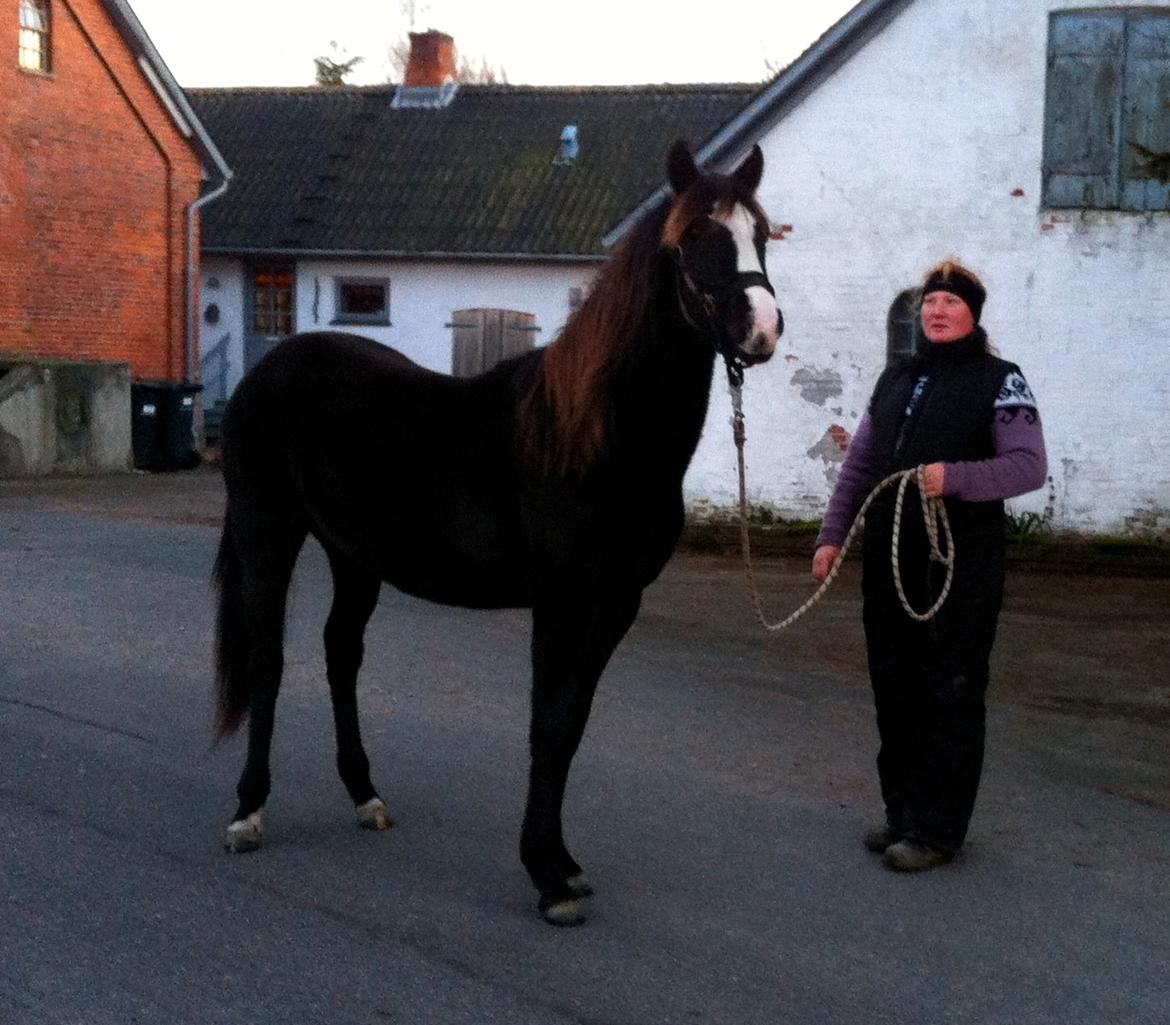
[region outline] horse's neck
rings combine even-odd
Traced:
[[[647,318],[621,384],[620,393],[613,396],[615,417],[623,444],[656,463],[658,468],[681,478],[694,452],[706,418],[714,364],[714,350],[711,344],[682,318],[673,290],[660,295],[655,315]]]

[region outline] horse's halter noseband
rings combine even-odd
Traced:
[[[775,291],[765,273],[759,271],[739,272],[725,282],[715,285],[694,280],[682,267],[683,251],[681,245],[677,245],[670,251],[676,271],[676,285],[681,313],[688,324],[698,332],[707,334],[715,350],[724,359],[729,380],[733,386],[741,386],[746,365],[741,355],[734,351],[716,319],[716,313],[721,300],[727,301],[733,293],[746,291],[750,287],[763,287],[775,298]],[[697,323],[688,306],[687,294],[699,299],[704,324]]]

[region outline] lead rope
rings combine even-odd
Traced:
[[[746,438],[745,421],[742,406],[742,373],[734,374],[729,366],[728,370],[733,410],[732,427],[737,453],[741,541],[749,596],[758,622],[767,632],[777,632],[791,625],[818,603],[833,582],[856,535],[863,528],[865,513],[881,492],[896,483],[898,487],[894,508],[891,556],[894,583],[903,608],[914,621],[925,622],[935,617],[948,597],[954,574],[954,549],[951,529],[942,498],[926,498],[924,483],[924,466],[892,473],[877,484],[864,501],[825,580],[807,601],[786,618],[776,623],[769,623],[764,614],[751,559],[745,476],[744,445]],[[912,479],[917,485],[922,506],[923,517],[930,545],[930,559],[946,565],[946,576],[940,595],[927,611],[920,613],[913,609],[906,597],[901,578],[899,555],[902,510],[906,488]],[[939,544],[940,532],[945,538],[946,555],[942,554]]]

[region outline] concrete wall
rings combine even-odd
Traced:
[[[1049,488],[1012,503],[1015,509],[1048,512],[1057,526],[1088,531],[1167,535],[1170,530],[1170,455],[1161,440],[1170,394],[1170,348],[1164,343],[1170,311],[1170,215],[1045,210],[1040,203],[1048,11],[1100,5],[1076,0],[918,0],[762,139],[767,163],[761,197],[774,222],[793,226],[784,239],[770,244],[769,267],[788,326],[772,364],[749,371],[746,392],[751,497],[793,517],[819,517],[874,381],[884,364],[887,310],[899,291],[918,283],[925,268],[945,256],[956,255],[980,272],[990,290],[983,321],[1002,356],[1020,364],[1041,405],[1052,479]],[[689,498],[731,505],[736,481],[725,386],[717,385],[707,430],[686,485]]]
[[[52,474],[122,471],[131,469],[130,367],[124,364],[44,362],[20,363],[0,360],[0,477],[38,476]]]

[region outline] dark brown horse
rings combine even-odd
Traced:
[[[637,614],[643,590],[660,572],[676,545],[683,522],[682,481],[704,423],[717,352],[737,368],[770,358],[782,325],[763,267],[767,222],[754,197],[764,164],[758,147],[731,176],[701,173],[684,145],[676,144],[667,161],[673,195],[648,213],[619,246],[584,303],[551,346],[505,362],[475,379],[457,379],[425,370],[392,349],[352,335],[313,332],[284,341],[246,376],[229,403],[222,430],[227,507],[218,561],[218,729],[224,736],[250,717],[247,757],[226,842],[230,851],[254,850],[262,841],[262,810],[270,790],[269,752],[282,665],[286,597],[295,562],[308,533],[325,548],[335,592],[323,639],[336,728],[338,768],[364,826],[387,828],[391,817],[373,786],[359,731],[356,688],[365,628],[384,583],[435,602],[474,608],[532,607],[532,698],[530,779],[520,855],[540,895],[539,910],[550,923],[577,924],[590,887],[562,840],[561,810],[568,770],[587,721],[598,677]]]

